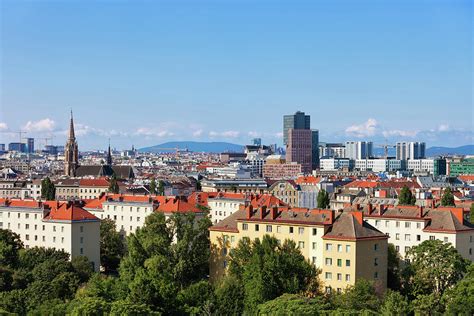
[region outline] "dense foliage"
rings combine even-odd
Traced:
[[[330,200],[328,192],[323,189],[321,189],[318,193],[317,200],[317,204],[318,208],[323,209],[325,209],[329,207],[330,205]]]
[[[474,314],[474,264],[469,265],[450,244],[435,240],[426,241],[410,249],[407,254],[408,261],[401,261],[393,245],[389,245],[388,262],[389,291],[380,294],[371,282],[361,279],[341,293],[323,293],[318,271],[301,253],[293,241],[281,241],[269,236],[254,240],[242,239],[235,248],[228,252],[228,274],[215,284],[208,282],[208,261],[211,250],[208,229],[211,224],[208,218],[197,219],[193,214],[175,214],[168,218],[159,212],[148,216],[143,227],[127,237],[127,242],[123,243],[112,221],[104,220],[101,226],[101,249],[107,263],[106,273],[93,273],[91,263],[84,257],[76,257],[70,262],[68,254],[62,251],[40,248],[24,249],[18,235],[6,230],[0,230],[0,314],[13,313],[21,315],[243,315],[398,315],[430,314],[469,315]]]
[[[118,194],[120,190],[119,187],[115,173],[114,173],[111,178],[109,183],[108,192],[116,194]]]
[[[54,200],[55,198],[55,187],[52,181],[51,181],[49,177],[46,177],[42,180],[41,185],[41,195],[42,199],[47,200]]]
[[[450,188],[449,187],[444,190],[441,200],[441,205],[444,206],[455,206],[454,196]]]
[[[411,190],[406,186],[404,186],[401,190],[398,201],[400,205],[415,205],[416,201],[416,197],[412,194]]]

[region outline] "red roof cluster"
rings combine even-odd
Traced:
[[[107,179],[103,178],[99,178],[95,179],[82,179],[79,181],[79,185],[85,187],[107,187],[109,186],[109,182]]]
[[[63,220],[72,221],[93,220],[99,220],[98,218],[82,208],[76,204],[72,203],[68,203],[50,202],[51,210],[44,220]]]

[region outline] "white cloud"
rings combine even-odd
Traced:
[[[248,134],[249,137],[254,137],[252,138],[260,137],[260,133],[259,133],[255,131],[249,131]]]
[[[363,137],[372,136],[376,134],[378,126],[378,124],[376,120],[372,118],[369,118],[365,123],[358,125],[354,125],[347,127],[345,131],[347,135],[358,137]]]
[[[274,136],[277,138],[281,138],[282,140],[283,136],[283,132],[277,132],[277,134],[276,132]]]
[[[6,123],[2,122],[0,122],[0,131],[6,130],[8,129],[8,125]]]
[[[226,131],[222,133],[223,138],[224,137],[235,138],[239,137],[240,133],[241,132],[235,131],[229,130],[231,131]]]
[[[203,132],[203,130],[201,129],[197,129],[199,130],[195,130],[192,134],[193,137],[198,137],[202,136]]]
[[[438,127],[438,131],[443,132],[448,131],[450,128],[448,124],[442,124]]]
[[[418,131],[400,130],[389,130],[387,131],[383,131],[382,133],[384,137],[398,137],[396,136],[403,137],[410,137],[412,138],[417,136],[418,135]]]
[[[55,124],[55,123],[52,119],[46,118],[38,121],[28,121],[24,127],[22,128],[25,130],[29,132],[40,132],[53,131]]]
[[[175,134],[174,133],[168,130],[164,129],[154,128],[149,128],[143,127],[136,130],[135,135],[139,136],[158,137],[165,137],[172,136]]]

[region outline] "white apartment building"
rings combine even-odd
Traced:
[[[108,192],[109,185],[109,181],[104,178],[100,178],[98,179],[81,179],[79,182],[79,198],[83,200],[84,199],[94,199],[99,197],[103,193]]]
[[[401,160],[387,159],[359,159],[355,161],[355,169],[362,171],[387,172],[402,170],[403,165]]]
[[[437,239],[442,241],[451,243],[463,257],[474,262],[474,225],[465,220],[462,208],[448,208],[426,209],[422,207],[414,206],[404,206],[388,207],[383,205],[375,206],[369,204],[364,211],[365,219],[367,222],[389,236],[388,242],[394,244],[396,249],[404,259],[406,252],[412,247],[417,245],[426,240],[433,240]]]
[[[355,160],[360,159],[365,159],[369,158],[373,156],[373,144],[372,142],[360,141],[347,141],[345,144],[345,156],[343,157]]]
[[[320,170],[327,171],[332,171],[336,170],[345,169],[345,168],[350,169],[352,166],[351,160],[347,158],[331,158],[327,159],[320,159]]]
[[[27,182],[26,185],[27,189],[30,191],[29,194],[30,198],[31,198],[38,201],[39,200],[41,199],[41,189],[42,185],[41,184],[41,180],[32,180],[31,182]]]
[[[219,195],[214,198],[208,198],[208,207],[210,208],[210,212],[209,212],[212,223],[215,224],[224,219],[228,216],[236,212],[239,208],[239,207],[245,203],[245,195],[237,193],[219,193]]]
[[[18,200],[0,199],[0,228],[11,230],[19,235],[26,248],[37,247],[53,248],[63,250],[71,255],[71,258],[78,256],[85,256],[92,262],[95,271],[99,271],[100,263],[100,220],[96,217],[79,206],[72,203],[68,203],[52,202],[44,203],[32,200]]]
[[[434,174],[435,169],[435,160],[433,159],[411,159],[407,161],[407,170],[415,172],[426,172],[432,174]]]
[[[425,150],[426,144],[423,142],[397,142],[396,145],[396,159],[400,160],[417,159],[424,159],[425,157]]]

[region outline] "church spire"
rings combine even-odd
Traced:
[[[69,134],[69,138],[70,140],[74,140],[75,138],[74,126],[73,119],[73,113],[71,108],[70,117],[70,123]]]
[[[107,165],[112,166],[112,157],[110,143],[110,137],[109,139],[108,151],[107,158]]]

